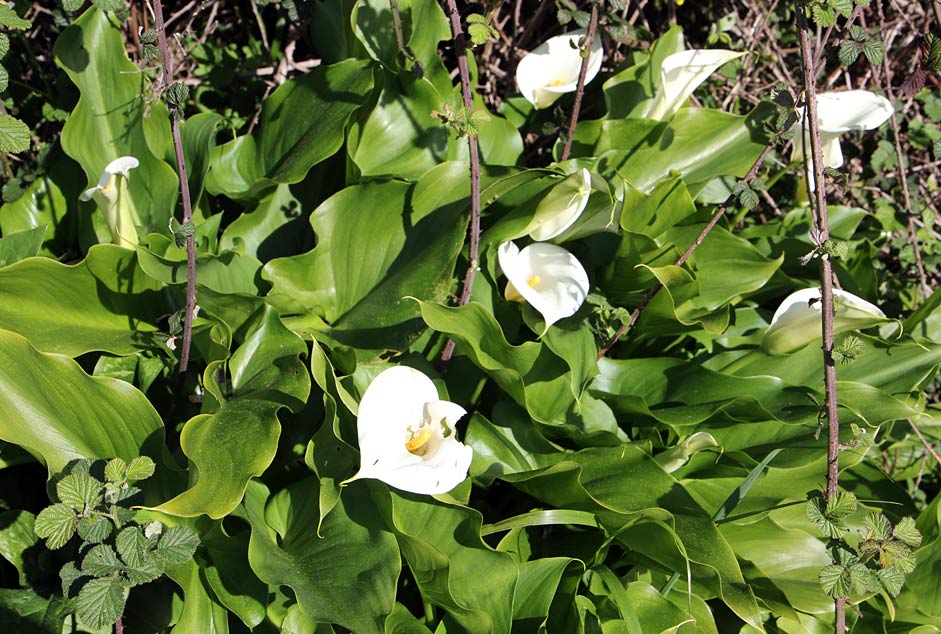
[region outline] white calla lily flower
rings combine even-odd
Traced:
[[[99,208],[105,216],[109,226],[114,244],[134,249],[138,242],[136,224],[128,198],[126,181],[130,170],[139,167],[139,160],[131,156],[123,156],[112,161],[104,168],[97,185],[86,190],[80,196],[81,200],[86,201],[94,199]]]
[[[744,53],[721,49],[682,50],[665,58],[661,66],[661,82],[647,118],[664,121],[672,117],[692,94],[698,86],[722,65],[745,54]]]
[[[396,366],[382,372],[370,383],[359,405],[357,421],[359,447],[361,459],[359,472],[341,484],[364,478],[378,479],[402,491],[423,494],[442,494],[450,491],[466,479],[473,452],[471,448],[457,441],[455,424],[467,411],[457,404],[439,399],[437,389],[430,378],[418,370],[404,366]]]
[[[771,323],[762,340],[762,349],[771,354],[786,354],[797,350],[814,341],[822,339],[822,309],[821,292],[819,288],[809,288],[794,292],[783,301],[773,316]],[[834,305],[834,332],[839,333],[872,326],[883,322],[888,319],[882,310],[873,304],[853,294],[837,289],[833,289]]]
[[[545,243],[534,243],[520,250],[511,240],[500,245],[498,252],[498,260],[501,268],[508,279],[505,295],[508,301],[526,301],[544,317],[546,331],[554,323],[563,318],[573,315],[583,303],[588,294],[589,284],[587,273],[578,260],[566,250],[556,245]]]
[[[584,28],[551,38],[526,55],[519,61],[516,72],[516,83],[521,94],[538,109],[543,109],[552,105],[562,94],[576,90],[582,59],[578,46],[580,40],[587,34]],[[591,81],[597,74],[600,69],[603,57],[603,50],[600,38],[596,34],[589,55],[589,63],[585,78],[585,84]]]
[[[582,168],[559,183],[540,202],[526,231],[533,240],[542,241],[551,239],[561,234],[575,222],[587,206],[592,189],[591,175],[587,169]]]
[[[886,98],[864,90],[851,90],[839,92],[824,92],[817,95],[818,122],[824,166],[833,168],[842,167],[844,160],[839,140],[840,134],[855,130],[874,130],[884,123],[892,116],[893,110],[891,102]],[[792,129],[795,135],[792,144],[792,161],[804,162],[811,149],[809,130],[803,122],[804,110],[801,110],[799,119]],[[807,176],[811,191],[815,189],[812,161],[807,160]]]

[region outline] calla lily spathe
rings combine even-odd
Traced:
[[[581,264],[571,253],[559,246],[546,243],[534,243],[520,250],[511,240],[500,245],[498,252],[498,262],[508,280],[505,296],[509,301],[526,301],[544,317],[546,331],[554,323],[575,313],[587,297],[589,286],[588,276]]]
[[[516,74],[516,83],[521,94],[538,109],[543,109],[552,105],[562,94],[575,91],[582,62],[582,58],[578,46],[579,42],[586,34],[586,30],[582,29],[551,38],[523,57],[518,64]],[[596,35],[591,47],[585,80],[586,84],[594,78],[600,69],[603,57],[603,50],[600,38]]]
[[[851,90],[840,92],[825,92],[817,94],[818,121],[824,166],[833,168],[842,167],[844,160],[839,140],[840,134],[854,130],[872,130],[878,128],[890,118],[893,112],[892,104],[886,98],[864,90]],[[800,111],[801,117],[794,125],[793,129],[795,136],[792,142],[792,161],[804,162],[806,154],[810,153],[810,144],[809,129],[804,126],[803,117],[804,111]],[[812,192],[815,187],[812,164],[808,159],[807,164],[807,177]],[[805,128],[802,139],[801,128]]]
[[[744,53],[721,49],[683,50],[663,59],[660,72],[661,82],[647,118],[664,121],[672,117],[700,84],[722,65],[745,54]]]
[[[762,340],[762,349],[771,354],[785,354],[795,351],[812,342],[822,339],[822,310],[821,293],[819,288],[809,288],[794,292],[783,301],[773,315],[771,323]],[[834,305],[834,332],[839,333],[872,326],[883,322],[888,319],[882,310],[873,304],[853,294],[837,289],[833,289]]]
[[[583,168],[556,185],[552,189],[540,202],[526,231],[533,240],[540,241],[549,240],[561,234],[575,222],[584,210],[587,205],[592,189],[591,175],[587,169]]]
[[[441,494],[450,491],[466,478],[472,457],[472,449],[456,440],[455,424],[467,411],[457,404],[439,399],[436,387],[429,377],[417,370],[406,366],[397,366],[383,371],[370,383],[359,405],[357,423],[360,458],[360,470],[342,484],[364,478],[378,479],[400,490],[422,494]]]
[[[86,201],[94,199],[100,211],[104,214],[109,226],[113,243],[123,247],[136,248],[138,241],[138,235],[127,192],[127,181],[129,170],[139,167],[139,160],[132,156],[122,156],[112,161],[104,168],[97,185],[86,190],[80,196],[81,200]]]

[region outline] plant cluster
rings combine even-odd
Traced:
[[[850,627],[857,634],[941,629],[941,457],[937,381],[941,360],[937,146],[941,139],[936,35],[910,32],[897,7],[838,0],[772,6],[688,3],[383,0],[142,2],[62,0],[54,9],[27,2],[0,7],[0,29],[28,29],[33,48],[14,37],[0,40],[12,78],[3,106],[31,132],[25,144],[2,146],[6,172],[0,229],[0,626],[35,632],[458,634],[816,632]]]

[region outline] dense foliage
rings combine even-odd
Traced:
[[[315,0],[166,3],[63,0],[0,6],[0,142],[5,172],[0,237],[0,629],[15,632],[507,633],[697,634],[834,631],[834,598],[846,597],[853,633],[941,632],[941,433],[936,380],[941,361],[938,182],[941,46],[933,34],[917,32],[897,3],[812,0],[806,10],[817,38],[825,180],[811,178],[795,10],[791,5],[530,1],[467,3],[455,24],[436,0]],[[828,495],[819,260],[834,265],[840,492]],[[830,233],[821,240],[810,198],[818,186],[828,192]],[[187,276],[194,271],[198,311],[187,311]],[[167,18],[168,46],[154,27],[154,9]],[[176,149],[185,162],[187,192],[182,194]],[[480,169],[479,217],[472,174]]]

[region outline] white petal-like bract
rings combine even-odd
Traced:
[[[516,83],[521,94],[538,109],[547,108],[565,93],[575,91],[582,62],[582,58],[578,46],[579,42],[586,34],[586,30],[580,29],[563,35],[552,37],[520,60],[516,72]],[[594,78],[600,69],[603,58],[603,50],[600,38],[596,35],[592,44],[585,80],[585,85]]]
[[[359,405],[357,420],[358,437],[361,460],[359,471],[344,483],[363,478],[378,479],[400,490],[422,494],[439,494],[449,492],[466,478],[472,456],[472,449],[456,440],[455,423],[467,412],[457,404],[440,400],[433,382],[422,372],[406,366],[398,366],[383,371],[370,383]]]
[[[498,261],[509,282],[506,291],[506,297],[511,300],[521,297],[543,316],[546,329],[558,320],[573,315],[583,303],[588,294],[589,282],[587,274],[577,258],[561,247],[546,243],[534,243],[520,250],[511,240],[500,245],[498,252]]]
[[[784,354],[795,351],[812,342],[822,339],[822,310],[821,293],[819,288],[810,288],[796,291],[783,300],[773,316],[771,323],[762,340],[762,349],[771,354]],[[883,322],[888,319],[882,310],[873,304],[853,294],[837,289],[833,289],[834,305],[834,332],[839,333],[872,326]]]
[[[139,167],[139,160],[132,156],[121,156],[106,165],[96,186],[87,189],[80,195],[80,199],[85,201],[94,199],[100,211],[104,214],[110,228],[113,243],[133,249],[137,246],[138,236],[126,189],[126,182],[130,170]]]
[[[647,118],[665,120],[670,119],[701,83],[720,67],[726,63],[743,55],[744,53],[721,49],[682,50],[665,58],[661,66],[661,82]]]

